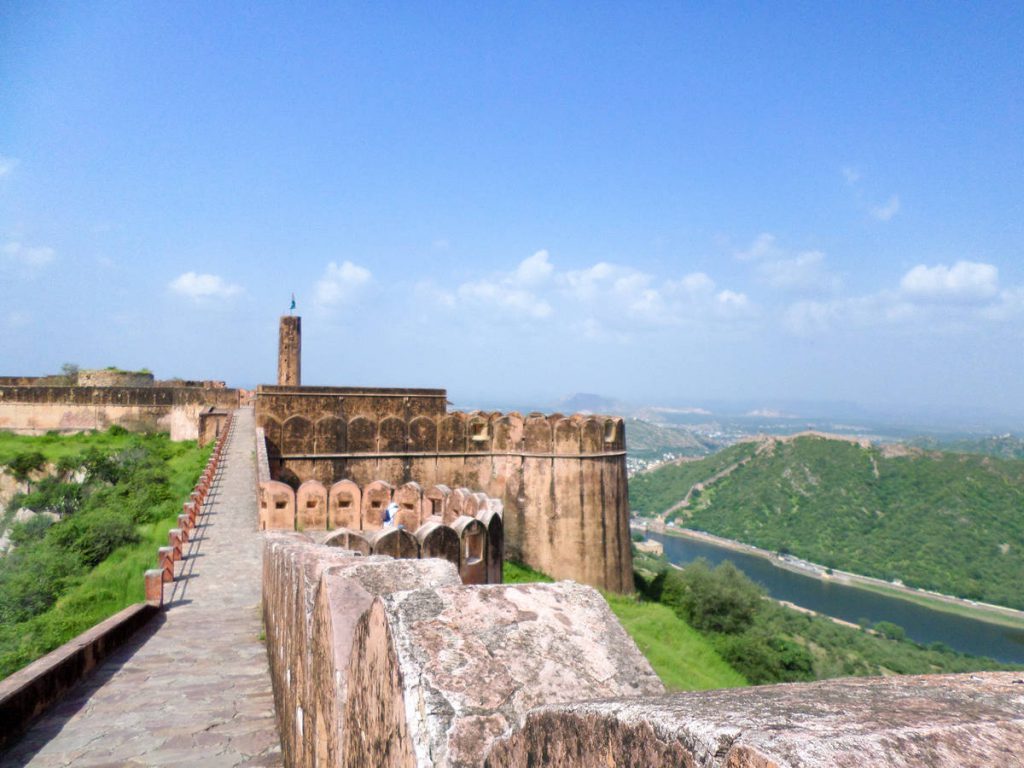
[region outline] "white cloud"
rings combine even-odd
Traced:
[[[710,293],[715,287],[715,282],[706,273],[700,272],[694,272],[685,276],[675,283],[671,284],[671,288],[675,290],[691,296]]]
[[[169,289],[173,292],[197,301],[205,299],[218,298],[228,298],[242,292],[241,286],[225,282],[220,276],[189,271],[174,279],[169,285]]]
[[[18,164],[18,161],[14,158],[0,155],[0,179],[10,174]]]
[[[744,309],[749,306],[749,301],[746,294],[729,290],[724,290],[715,295],[715,299],[719,305],[730,308],[740,309]]]
[[[931,267],[916,265],[901,278],[900,288],[907,297],[919,300],[932,301],[976,302],[991,299],[998,293],[998,269],[990,264],[965,261],[958,261],[951,268],[941,264]]]
[[[557,319],[557,328],[582,338],[626,343],[641,332],[669,326],[707,327],[752,315],[754,305],[745,294],[730,290],[718,290],[713,279],[703,272],[688,273],[677,279],[659,277],[628,266],[602,261],[580,269],[560,271],[544,249],[523,260],[509,271],[494,273],[461,283],[452,290],[442,289],[429,280],[416,286],[417,295],[446,311],[458,311],[458,316],[480,322],[521,322],[528,326]]]
[[[524,315],[534,319],[544,319],[552,314],[552,306],[546,301],[539,298],[529,291],[510,287],[507,283],[483,280],[461,284],[456,292],[460,299],[479,306],[509,310],[516,314]]]
[[[886,222],[891,220],[900,210],[901,204],[899,196],[894,194],[882,205],[872,206],[869,210],[871,216],[880,221]]]
[[[30,268],[39,268],[45,266],[53,261],[55,257],[55,252],[52,248],[41,246],[26,246],[16,241],[10,241],[1,246],[0,250],[6,262]]]
[[[540,250],[522,261],[518,266],[514,274],[514,281],[524,285],[535,285],[543,282],[551,276],[554,270],[553,266],[549,261],[549,253],[545,250]]]
[[[773,234],[765,232],[758,235],[747,250],[743,251],[739,251],[735,254],[738,259],[742,261],[753,261],[768,257],[777,257],[781,251],[776,243],[776,238]]]
[[[1004,290],[1000,294],[997,301],[981,310],[983,315],[986,319],[997,321],[1005,321],[1020,315],[1024,314],[1024,286]]]
[[[850,166],[845,166],[841,168],[841,172],[847,185],[850,186],[854,185],[859,182],[862,177],[862,175],[860,171],[854,167]]]
[[[952,265],[916,266],[904,274],[896,290],[890,288],[861,296],[837,298],[825,301],[798,301],[784,309],[781,319],[783,327],[798,335],[808,335],[832,330],[874,327],[904,327],[916,333],[981,332],[985,325],[995,322],[1010,322],[1024,314],[1024,285],[1000,290],[998,272],[994,264],[960,261]]]
[[[825,254],[820,251],[805,251],[790,258],[768,261],[758,266],[758,276],[770,287],[783,290],[833,290],[839,287],[840,279],[825,268]]]
[[[454,307],[457,302],[469,305],[480,319],[495,315],[516,317],[532,320],[542,320],[551,316],[554,311],[550,302],[538,294],[537,290],[542,290],[555,271],[546,250],[540,250],[520,262],[512,272],[499,274],[460,284],[456,288],[454,294],[439,292],[435,300],[444,307]]]
[[[793,253],[779,245],[775,236],[770,233],[762,233],[756,237],[748,249],[736,252],[736,256],[740,261],[756,262],[755,273],[759,280],[770,287],[779,290],[796,291],[835,290],[841,285],[840,278],[825,267],[826,256],[822,251],[814,250]]]
[[[316,283],[314,289],[314,300],[320,307],[333,307],[354,297],[362,286],[366,285],[372,278],[371,272],[365,268],[346,260],[339,265],[333,261],[328,264],[324,274]]]

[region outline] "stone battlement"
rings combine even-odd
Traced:
[[[270,455],[277,460],[327,459],[374,455],[382,457],[420,453],[454,456],[489,454],[532,454],[541,457],[574,456],[616,456],[625,454],[624,422],[622,418],[585,414],[568,415],[532,413],[525,416],[517,412],[453,412],[440,415],[419,415],[408,418],[401,415],[385,415],[381,418],[360,414],[345,418],[332,413],[312,417],[295,414],[280,420],[268,409],[258,409],[257,421],[268,439]]]
[[[464,488],[450,489],[444,485],[435,485],[425,490],[415,481],[395,487],[384,481],[373,481],[362,487],[347,478],[334,483],[328,488],[316,480],[306,480],[295,491],[287,484],[269,479],[265,442],[261,430],[257,430],[257,474],[258,524],[261,531],[303,531],[311,541],[352,550],[364,555],[378,554],[401,558],[440,558],[450,561],[457,567],[463,583],[501,583],[504,557],[504,528],[501,501]],[[393,502],[399,507],[392,525],[384,525],[385,509]]]
[[[668,694],[597,591],[572,582],[495,586],[461,586],[452,565],[437,560],[399,561],[315,545],[297,535],[267,535],[264,557],[264,614],[284,761],[288,765],[483,767],[487,768],[615,766],[737,768],[769,768],[1022,766],[1019,746],[1024,736],[1024,682],[1019,673],[840,679],[814,683]]]
[[[102,430],[116,424],[132,430],[153,430],[169,432],[173,440],[198,439],[200,414],[205,408],[234,409],[239,405],[239,390],[213,387],[155,386],[122,387],[118,386],[58,386],[44,385],[0,385],[0,429],[23,434],[43,434],[49,431],[67,433],[91,430]]]

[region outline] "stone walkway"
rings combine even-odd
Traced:
[[[227,450],[186,558],[178,564],[176,582],[165,585],[165,599],[171,606],[41,720],[1,758],[0,766],[186,766],[280,766],[281,758],[267,658],[261,635],[260,597],[262,544],[256,525],[253,410],[238,410]]]

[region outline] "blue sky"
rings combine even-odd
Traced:
[[[1022,415],[1024,357],[1024,6],[1018,3],[877,4],[447,3],[285,4],[40,2],[0,6],[0,357],[4,373],[40,374],[73,360],[83,366],[149,367],[159,375],[224,378],[236,386],[273,381],[277,322],[295,291],[304,325],[304,382],[314,384],[448,387],[453,399],[542,402],[582,390],[644,403],[696,404],[709,400],[846,400],[890,408],[978,406]]]

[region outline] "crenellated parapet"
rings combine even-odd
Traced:
[[[509,556],[559,578],[570,578],[606,589],[627,592],[633,589],[625,453],[625,425],[622,418],[589,414],[555,414],[479,411],[450,413],[437,408],[444,398],[428,390],[348,390],[337,388],[260,388],[256,411],[257,424],[265,433],[269,472],[274,479],[297,489],[311,479],[329,487],[340,478],[365,486],[377,480],[398,488],[414,481],[427,492],[438,485],[475,488],[503,502]]]
[[[476,488],[503,503],[509,556],[559,578],[570,578],[606,589],[627,592],[633,588],[625,462],[625,425],[621,418],[586,414],[471,412],[438,412],[428,391],[387,390],[378,401],[369,390],[355,390],[340,397],[337,389],[309,388],[309,395],[299,402],[294,390],[265,401],[257,400],[257,424],[265,433],[268,466],[271,477],[296,489],[311,479],[329,487],[342,478],[363,486],[379,480],[397,489],[415,481],[428,496],[436,486]],[[303,404],[302,410],[286,416],[268,405],[282,402]]]
[[[317,542],[366,554],[388,555],[397,558],[437,557],[451,561],[458,569],[463,582],[468,584],[501,583],[505,551],[502,501],[465,488],[451,489],[440,483],[424,490],[415,480],[396,486],[378,479],[362,486],[345,478],[326,486],[317,480],[306,480],[295,489],[285,483],[271,479],[265,443],[261,430],[257,430],[256,463],[259,530],[304,532]],[[391,503],[397,506],[393,521],[385,524],[385,512]]]
[[[257,423],[264,431],[271,455],[278,461],[360,457],[394,458],[414,454],[430,454],[446,456],[513,455],[533,454],[537,457],[584,456],[616,456],[625,452],[624,422],[622,418],[587,414],[529,414],[474,411],[415,415],[388,414],[381,417],[360,413],[346,417],[333,412],[317,413],[315,408],[306,413],[280,414],[270,409],[257,408]]]

